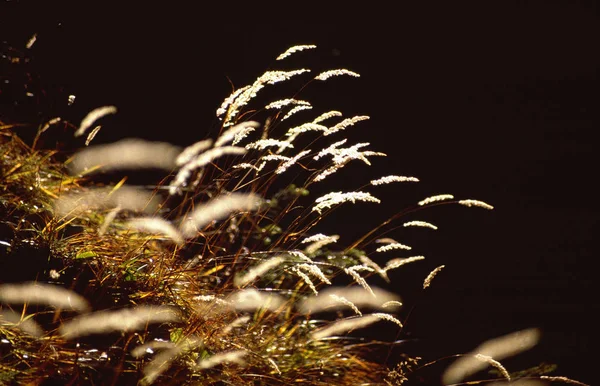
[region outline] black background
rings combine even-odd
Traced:
[[[394,275],[395,288],[414,309],[407,322],[408,348],[431,358],[470,350],[483,340],[526,327],[541,327],[544,336],[540,345],[508,368],[515,370],[545,361],[560,364],[557,373],[591,383],[596,379],[588,363],[597,351],[596,242],[598,209],[596,184],[597,168],[595,157],[598,101],[597,10],[594,2],[561,1],[389,2],[311,4],[286,2],[218,5],[200,2],[91,2],[69,3],[16,1],[0,3],[0,39],[22,48],[33,33],[38,33],[36,44],[26,53],[33,58],[30,68],[42,77],[47,98],[59,97],[44,114],[66,114],[76,122],[97,105],[115,104],[120,112],[109,119],[95,141],[99,143],[134,136],[185,144],[217,134],[216,109],[234,86],[248,85],[265,70],[281,66],[272,59],[294,44],[316,44],[319,49],[289,58],[281,67],[347,68],[363,75],[360,79],[339,78],[305,91],[313,106],[372,116],[370,120],[348,130],[354,142],[368,141],[389,157],[375,160],[371,168],[356,163],[328,183],[355,188],[370,178],[393,173],[420,177],[418,185],[393,185],[372,192],[385,201],[381,208],[357,206],[351,211],[338,210],[327,225],[348,242],[396,211],[432,194],[451,193],[460,198],[477,198],[496,206],[494,211],[446,206],[429,209],[406,219],[430,220],[441,228],[437,233],[419,229],[388,234],[410,245],[427,259]],[[423,297],[417,291],[425,274],[438,265],[447,265]],[[20,91],[1,84],[3,111]],[[23,97],[11,111],[25,114],[31,101]],[[66,109],[66,95],[78,95],[74,107]]]

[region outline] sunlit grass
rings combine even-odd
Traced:
[[[167,143],[125,140],[95,147],[89,135],[84,148],[62,163],[54,149],[39,149],[36,145],[49,125],[42,125],[31,146],[19,139],[12,123],[0,122],[0,148],[2,177],[0,199],[4,227],[10,235],[5,247],[0,323],[0,383],[39,384],[45,381],[68,384],[271,384],[296,383],[313,385],[404,384],[413,373],[431,364],[420,364],[419,358],[407,358],[390,369],[370,356],[370,342],[349,339],[360,335],[360,329],[376,324],[393,339],[404,328],[401,296],[373,284],[375,276],[390,282],[387,272],[426,259],[398,240],[378,237],[393,224],[399,237],[404,226],[438,227],[411,217],[413,213],[433,206],[455,204],[491,210],[492,206],[480,200],[457,199],[448,194],[429,197],[407,208],[390,208],[394,214],[386,219],[373,219],[373,229],[356,240],[346,240],[332,229],[325,235],[312,230],[339,206],[385,204],[376,197],[377,189],[394,189],[396,183],[418,183],[417,177],[380,176],[377,171],[379,152],[364,149],[369,143],[347,144],[343,132],[368,123],[366,115],[344,118],[342,112],[322,110],[298,98],[297,92],[316,80],[353,81],[359,75],[344,68],[311,75],[309,69],[285,71],[271,70],[259,76],[255,82],[236,91],[222,103],[216,113],[222,124],[220,135],[182,149]],[[315,197],[311,191],[316,183],[327,186],[330,174],[347,172],[354,160],[373,167],[372,181],[356,181],[356,190],[343,192],[331,186],[328,193]],[[95,176],[122,168],[133,174],[149,168],[163,177],[154,188],[127,185],[127,177],[100,183]],[[75,136],[82,135],[106,114],[115,114],[115,106],[95,108],[77,128],[65,118],[48,120],[72,128]],[[282,82],[296,85],[290,98],[258,103],[257,93]],[[474,374],[484,363],[508,373],[490,350],[468,354]],[[17,247],[25,242],[41,255],[36,261],[15,261]],[[443,266],[431,271],[423,270],[423,289],[433,285]],[[278,56],[282,60],[299,53],[316,47],[303,46]],[[461,372],[450,369],[446,378],[461,383]]]

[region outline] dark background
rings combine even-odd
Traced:
[[[597,13],[595,2],[559,1],[388,2],[311,4],[290,2],[229,4],[159,2],[155,4],[95,1],[82,3],[14,1],[0,3],[0,39],[22,48],[33,33],[38,33],[36,44],[25,54],[33,59],[27,68],[41,77],[45,95],[26,97],[14,85],[0,84],[3,112],[27,115],[33,99],[55,100],[42,115],[63,114],[78,122],[91,108],[114,103],[120,113],[107,119],[95,142],[99,143],[134,136],[185,144],[217,134],[216,108],[231,91],[231,82],[238,87],[248,84],[268,68],[347,68],[363,75],[360,79],[336,78],[301,95],[323,109],[339,109],[347,115],[368,114],[372,119],[348,130],[355,142],[371,141],[372,148],[389,154],[387,158],[375,159],[371,168],[356,163],[330,182],[355,188],[370,178],[393,173],[420,177],[418,185],[395,185],[371,191],[385,202],[384,209],[356,205],[355,212],[338,211],[328,224],[348,242],[394,212],[432,194],[451,193],[460,198],[477,198],[496,206],[494,211],[448,206],[433,208],[406,219],[430,220],[441,228],[436,232],[418,229],[387,234],[408,244],[428,259],[393,275],[395,288],[413,309],[405,327],[406,348],[430,359],[470,350],[484,340],[530,326],[543,329],[542,344],[509,366],[509,371],[546,362],[559,364],[557,373],[590,383],[596,379],[589,363],[598,347],[596,236],[598,229],[596,138],[598,98]],[[272,59],[294,44],[316,44],[319,49],[276,63]],[[447,265],[424,296],[418,290],[426,273],[440,264]],[[66,108],[66,95],[77,94],[75,106]]]

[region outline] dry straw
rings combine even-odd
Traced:
[[[138,306],[134,308],[111,311],[112,310],[99,311],[79,316],[63,324],[59,329],[59,333],[67,339],[73,339],[87,335],[107,333],[115,331],[129,332],[143,330],[150,324],[157,323],[176,322],[180,321],[180,314],[171,307],[163,306]]]
[[[176,344],[172,342],[168,341],[160,340],[154,340],[152,341],[138,346],[131,350],[131,355],[136,358],[140,358],[146,355],[150,354],[154,354],[155,351],[175,348]]]
[[[138,139],[125,139],[111,144],[91,146],[76,153],[71,163],[70,167],[73,174],[78,174],[95,171],[97,167],[104,171],[127,169],[159,169],[167,171],[171,171],[176,165],[176,160],[181,151],[180,147],[164,142],[154,142]]]
[[[391,281],[390,280],[385,270],[380,267],[380,265],[375,262],[365,255],[360,255],[359,258],[360,262],[365,266],[371,268],[381,277],[389,283]]]
[[[295,106],[300,105],[310,106],[310,103],[308,101],[293,99],[294,98],[290,98],[288,99],[284,99],[272,102],[265,106],[265,109],[274,109],[279,110],[286,106],[293,105]]]
[[[383,289],[375,287],[371,287],[374,296],[360,287],[355,286],[353,287],[330,287],[325,289],[320,292],[319,296],[314,296],[308,297],[300,301],[297,305],[299,312],[303,314],[309,314],[327,311],[334,311],[344,307],[338,301],[332,300],[335,298],[343,298],[355,305],[359,309],[365,307],[373,309],[382,309],[384,303],[388,303],[387,307],[394,307],[395,303],[389,302],[400,302],[399,296]]]
[[[274,139],[260,139],[245,146],[245,149],[249,150],[254,149],[259,150],[263,150],[269,147],[277,147],[292,148],[294,147],[291,143]]]
[[[287,160],[280,165],[278,167],[275,172],[275,174],[280,174],[284,173],[287,169],[296,163],[302,158],[310,153],[311,152],[310,148],[302,151],[295,156]]]
[[[424,289],[428,288],[431,284],[432,281],[435,277],[445,266],[446,265],[443,265],[439,266],[429,273],[428,275],[425,279],[423,285],[423,289]]]
[[[246,315],[239,317],[234,320],[223,328],[218,334],[222,336],[227,335],[233,331],[235,329],[243,326],[247,324],[250,320],[250,316]]]
[[[330,244],[335,243],[339,240],[339,235],[328,236],[321,234],[316,235],[303,240],[302,243],[309,243],[304,250],[306,254],[312,254],[316,252],[325,246]]]
[[[40,325],[32,319],[31,315],[29,316],[22,317],[22,315],[10,310],[0,310],[0,326],[4,328],[10,327],[14,327],[27,334],[33,337],[37,338],[41,338],[44,334],[44,332]]]
[[[392,300],[393,301],[388,301],[381,305],[382,308],[395,307],[401,307],[402,305],[402,303],[401,302]]]
[[[450,200],[454,199],[454,196],[450,194],[439,194],[441,195],[436,195],[428,197],[418,202],[419,207],[420,206],[424,206],[433,203]]]
[[[276,59],[277,61],[282,60],[288,57],[297,52],[303,51],[304,50],[315,49],[317,45],[297,45],[287,49],[284,53],[280,54]]]
[[[323,328],[314,331],[311,335],[312,339],[319,340],[336,335],[343,334],[358,329],[366,327],[381,320],[386,320],[402,326],[401,322],[389,314],[379,313],[348,318],[339,320]]]
[[[409,250],[413,249],[409,246],[399,243],[394,242],[377,248],[375,252],[387,252],[393,250]]]
[[[495,382],[485,383],[486,386],[549,386],[547,382],[539,379],[516,379],[518,380],[504,381],[499,381]],[[587,384],[583,386],[588,386]]]
[[[102,126],[99,125],[95,127],[88,135],[85,142],[85,146],[88,146],[95,137],[100,130]]]
[[[339,320],[323,328],[314,331],[311,336],[313,340],[318,340],[333,336],[350,332],[350,331],[366,327],[380,320],[379,316],[371,315],[365,315],[363,316],[353,317]]]
[[[246,106],[249,102],[257,96],[258,92],[268,85],[272,85],[281,82],[286,81],[294,77],[311,71],[307,69],[297,69],[299,70],[285,71],[268,71],[263,74],[251,85],[243,88],[243,91],[239,91],[234,92],[233,96],[228,97],[217,111],[217,116],[219,117],[225,113],[225,117],[223,123],[223,127],[231,126],[240,112],[242,108]]]
[[[367,192],[362,192],[349,192],[345,193],[339,192],[332,192],[320,197],[315,200],[316,205],[312,209],[312,211],[316,211],[321,215],[323,210],[328,209],[335,205],[338,205],[345,202],[349,202],[354,203],[357,201],[380,203],[381,201]]]
[[[0,301],[4,303],[15,304],[44,305],[63,310],[71,310],[81,312],[89,312],[90,306],[86,299],[72,291],[56,285],[30,282],[16,284],[6,284],[0,285]]]
[[[231,193],[231,194],[217,197],[205,204],[199,205],[188,215],[185,218],[180,225],[180,229],[184,237],[189,238],[196,236],[197,232],[213,221],[217,221],[222,220],[234,213],[242,211],[249,211],[257,209],[262,200],[258,195],[253,194]]]
[[[321,218],[310,215],[307,222],[299,221],[312,212],[322,213],[344,202],[381,202],[369,192],[331,192],[316,199],[310,212],[306,211],[270,246],[247,250],[264,236],[263,226],[272,220],[274,226],[285,215],[305,205],[300,198],[289,205],[277,195],[267,202],[261,195],[269,196],[273,174],[281,174],[306,157],[311,157],[303,167],[312,173],[303,181],[295,180],[303,189],[330,176],[357,159],[371,166],[370,157],[386,155],[367,149],[369,142],[346,145],[347,139],[340,140],[315,153],[308,149],[290,154],[298,135],[327,137],[370,118],[366,114],[335,120],[343,115],[338,111],[328,111],[302,123],[287,125],[286,119],[313,115],[309,112],[293,115],[313,107],[308,101],[288,98],[269,103],[263,108],[270,115],[259,139],[236,146],[262,125],[255,121],[239,122],[256,113],[265,113],[259,108],[247,107],[263,88],[308,73],[308,69],[267,71],[250,85],[237,90],[224,100],[216,113],[221,122],[222,133],[215,140],[205,139],[183,149],[167,143],[128,139],[111,145],[93,146],[77,153],[72,159],[71,170],[75,173],[91,173],[97,170],[155,168],[177,173],[169,185],[169,194],[186,192],[184,204],[178,207],[168,207],[174,199],[163,202],[146,190],[122,186],[88,190],[62,195],[55,203],[58,216],[87,215],[88,209],[108,211],[101,232],[105,232],[112,219],[124,209],[155,216],[159,207],[162,212],[185,213],[178,220],[178,228],[162,217],[137,217],[125,222],[130,229],[165,236],[181,246],[188,244],[199,249],[193,263],[162,267],[159,274],[150,263],[138,274],[145,284],[155,285],[155,279],[172,281],[165,286],[173,291],[146,292],[134,299],[174,303],[186,309],[186,319],[174,307],[144,305],[120,310],[104,310],[77,316],[62,323],[57,332],[65,339],[76,339],[86,335],[116,332],[146,331],[136,336],[142,341],[153,335],[150,325],[166,325],[173,341],[152,341],[132,349],[132,356],[147,363],[142,369],[142,384],[152,384],[174,364],[178,366],[170,375],[175,383],[181,374],[203,383],[221,382],[231,375],[234,383],[250,375],[268,383],[267,372],[303,383],[311,383],[316,372],[334,371],[352,382],[365,383],[354,378],[353,368],[371,369],[370,364],[359,359],[342,362],[358,353],[352,345],[338,346],[335,338],[326,344],[305,344],[312,339],[320,340],[363,328],[383,320],[402,327],[402,322],[391,313],[403,305],[396,294],[370,285],[365,279],[376,273],[389,282],[388,271],[425,258],[417,256],[389,260],[384,268],[363,253],[342,255],[343,263],[326,253],[325,246],[337,241],[339,237],[320,234],[301,240],[305,251],[287,250]],[[84,312],[91,309],[85,299],[70,291],[57,287],[30,283],[21,286],[0,285],[0,300],[6,303],[39,304]],[[510,338],[482,345],[468,358],[480,366],[491,365],[503,370],[498,360],[534,343],[535,338],[525,334],[525,338]],[[350,311],[358,316],[338,320],[311,332],[311,313]],[[112,105],[88,113],[75,134],[82,135],[99,119],[117,111]],[[225,366],[222,371],[208,369],[230,363],[243,364],[248,352],[262,359],[262,366],[243,373],[236,373],[235,367]],[[377,253],[412,249],[392,239],[378,239]],[[375,186],[399,182],[418,182],[416,177],[390,175],[369,181]],[[312,80],[326,80],[335,76],[360,76],[351,70],[337,69],[320,73]],[[331,287],[333,275],[344,272],[356,282],[347,287]],[[27,318],[4,312],[2,318],[25,330]],[[163,248],[161,243],[144,244],[145,263],[154,261],[153,248]],[[276,59],[281,60],[301,51],[316,48],[312,45],[300,45],[289,49]],[[418,202],[421,206],[451,199],[452,195],[437,195]],[[457,202],[462,205],[492,209],[488,204],[472,199]],[[245,256],[261,258],[242,272],[238,271]],[[445,377],[459,380],[466,373],[459,359],[460,375],[450,368]],[[245,156],[237,165],[230,167],[220,157]],[[234,189],[243,188],[255,193],[227,192],[232,186],[230,179],[239,179]],[[201,334],[213,346],[193,353],[205,343],[191,331]],[[429,273],[423,284],[425,289],[443,266]],[[403,226],[437,227],[422,221],[411,221]],[[110,281],[114,275],[108,264],[102,280]],[[30,327],[30,335],[43,336],[43,330]],[[261,277],[271,288],[245,288],[259,285]],[[264,348],[278,352],[272,358],[264,356]],[[267,163],[272,161],[280,163],[261,174]],[[277,138],[268,138],[269,133],[281,128]],[[230,173],[233,168],[257,171]],[[324,384],[332,381],[324,377],[317,381]],[[382,311],[363,315],[366,310]],[[206,236],[196,241],[189,240],[201,235]],[[150,239],[133,237],[143,243]],[[88,143],[93,137],[96,130],[88,135]],[[175,253],[180,249],[166,244]],[[229,222],[217,227],[219,221]],[[111,239],[103,236],[99,242]]]
[[[126,224],[131,228],[139,231],[157,234],[161,234],[166,236],[182,247],[185,242],[184,238],[180,232],[171,222],[159,217],[143,217],[129,220]]]
[[[316,277],[322,282],[329,285],[333,284],[331,282],[326,276],[320,268],[316,265],[315,264],[303,263],[304,264],[299,264],[295,267],[298,269],[301,269],[311,274]]]
[[[123,185],[116,188],[112,187],[98,188],[91,188],[84,191],[65,194],[58,197],[54,203],[55,215],[62,217],[79,215],[88,210],[101,209],[111,209],[118,208],[121,210],[129,210],[137,212],[152,213],[158,209],[161,200],[156,196],[144,189],[136,187]]]
[[[511,381],[511,377],[509,373],[503,365],[499,362],[495,360],[491,357],[486,355],[481,354],[477,354],[476,353],[475,358],[492,366],[496,368],[509,382]]]
[[[465,200],[461,200],[457,202],[461,205],[463,205],[469,207],[479,207],[485,209],[492,210],[494,207],[482,201],[478,200],[471,199],[467,199]]]
[[[439,229],[438,228],[438,227],[428,222],[422,221],[411,221],[403,224],[404,227],[422,227],[429,228],[435,230]]]
[[[212,139],[207,139],[205,140],[199,141],[183,149],[183,150],[177,157],[175,162],[177,166],[181,166],[189,162],[196,156],[200,153],[206,150],[212,146]]]
[[[549,381],[554,382],[561,382],[567,384],[571,384],[579,386],[591,386],[589,385],[581,382],[562,376],[540,376],[540,379]]]
[[[289,119],[292,116],[299,112],[304,110],[308,110],[312,109],[312,106],[306,105],[298,105],[293,108],[287,113],[285,115],[281,120],[282,121]]]
[[[332,110],[327,112],[320,115],[312,121],[312,123],[317,124],[324,121],[334,117],[341,117],[342,113],[338,111],[334,110]]]
[[[142,385],[149,385],[155,382],[159,376],[169,369],[176,358],[181,354],[182,350],[179,346],[175,345],[175,346],[169,349],[162,351],[156,355],[154,357],[143,369],[144,377],[140,383]]]
[[[362,316],[362,313],[355,304],[350,301],[344,297],[333,294],[328,295],[335,301],[347,306],[353,310],[358,316]]]
[[[220,147],[227,143],[232,142],[235,146],[243,138],[256,129],[260,127],[260,123],[253,121],[247,121],[233,126],[221,134],[219,138],[215,141],[215,147]]]
[[[247,285],[253,282],[266,273],[276,267],[280,266],[285,260],[281,257],[277,256],[266,260],[252,268],[245,274],[236,276],[234,280],[234,285],[239,288]]]
[[[95,109],[88,113],[82,120],[78,129],[73,136],[78,137],[82,135],[99,119],[107,115],[114,114],[117,112],[117,108],[114,106],[104,106]]]
[[[27,42],[25,47],[28,49],[31,49],[35,43],[37,39],[37,33],[34,33]]]
[[[53,125],[54,125],[62,121],[62,118],[60,117],[56,117],[47,121],[41,128],[38,133],[38,134],[42,134],[43,133],[49,128]]]
[[[450,384],[458,383],[469,376],[487,367],[491,363],[488,361],[482,361],[481,358],[487,357],[491,358],[495,361],[499,361],[505,358],[512,356],[529,349],[536,345],[539,340],[540,334],[539,330],[533,328],[520,331],[487,341],[480,345],[471,353],[461,357],[454,362],[443,374],[443,384]]]
[[[242,359],[249,353],[244,350],[231,350],[233,351],[220,352],[206,359],[201,360],[197,363],[196,368],[201,370],[205,370],[216,366],[225,363],[233,363],[244,366],[246,362]]]
[[[181,188],[186,185],[188,180],[196,169],[202,168],[220,157],[227,155],[242,155],[246,153],[246,149],[234,146],[222,146],[224,147],[213,148],[197,156],[184,165],[178,172],[174,179],[169,186],[169,193],[172,195],[180,192]]]
[[[376,243],[381,244],[387,244],[398,243],[395,239],[387,237],[385,238],[380,238],[375,240]]]
[[[385,176],[375,180],[371,180],[370,183],[375,186],[393,183],[394,182],[419,182],[418,178],[412,177],[411,177],[391,175],[389,176]]]
[[[103,221],[99,229],[98,228],[98,233],[100,236],[105,235],[109,227],[115,219],[118,214],[122,209],[121,207],[117,206],[109,211],[105,216]]]
[[[400,267],[413,262],[420,261],[426,259],[424,258],[426,257],[418,255],[420,256],[414,256],[406,258],[397,258],[389,260],[386,264],[384,268],[385,271],[390,271],[388,270],[396,269]]]
[[[144,377],[141,382],[142,385],[148,385],[154,383],[159,376],[167,370],[178,357],[195,349],[205,346],[202,340],[194,336],[188,336],[182,341],[162,351],[156,355],[154,357],[143,369]]]
[[[315,295],[318,295],[319,293],[316,287],[308,275],[296,267],[294,267],[290,270],[293,272],[301,278],[309,287]]]
[[[275,311],[285,304],[285,300],[282,296],[272,293],[265,292],[254,289],[245,289],[234,292],[225,299],[236,311],[248,311],[252,312],[259,309],[264,309],[272,311]]]
[[[376,296],[372,289],[365,279],[357,271],[373,271],[373,269],[369,267],[364,266],[360,266],[356,266],[347,268],[344,268],[344,272],[353,278],[356,283],[362,287],[375,298]]]
[[[370,117],[365,115],[360,115],[362,116],[355,116],[351,118],[347,118],[335,125],[331,127],[326,131],[325,131],[323,135],[326,136],[331,135],[340,131],[344,130],[348,127],[355,125],[356,123],[370,119]]]
[[[329,70],[321,73],[314,78],[316,80],[324,81],[332,77],[345,75],[353,77],[360,77],[360,74],[357,73],[346,69],[336,69],[334,70]]]

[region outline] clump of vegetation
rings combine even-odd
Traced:
[[[357,73],[341,68],[314,75],[307,69],[266,71],[251,84],[235,90],[216,110],[222,126],[219,135],[182,148],[168,143],[129,139],[106,145],[90,144],[101,127],[94,125],[106,115],[118,112],[114,105],[95,108],[77,126],[64,117],[46,117],[30,145],[16,136],[16,122],[0,122],[1,210],[0,384],[281,384],[289,382],[314,385],[408,384],[414,374],[432,364],[408,356],[392,369],[368,357],[372,342],[354,339],[362,329],[379,323],[395,337],[404,324],[400,295],[385,289],[389,272],[424,259],[407,245],[389,237],[391,227],[422,227],[426,232],[437,227],[411,215],[430,206],[454,204],[491,210],[491,205],[475,199],[457,199],[448,194],[431,196],[394,214],[354,242],[343,242],[343,236],[318,232],[320,223],[340,206],[381,204],[376,192],[384,185],[416,183],[417,177],[378,174],[351,192],[327,188],[328,177],[355,163],[370,165],[385,154],[369,149],[369,143],[349,144],[342,132],[369,119],[365,115],[345,117],[338,111],[320,111],[298,95],[259,102],[278,83],[300,81],[301,88],[335,77],[359,77]],[[531,329],[492,341],[463,356],[444,373],[443,383],[456,384],[490,366],[499,370],[494,380],[515,379],[498,361],[535,345],[539,331]],[[50,128],[57,126],[85,139],[85,148],[67,157],[55,149],[45,150],[38,146]],[[149,169],[162,177],[154,186],[129,184],[122,171],[133,174]],[[429,288],[445,266],[439,266],[429,273],[423,271],[423,289]],[[314,46],[295,46],[276,58],[282,61]],[[521,381],[539,382],[543,377],[526,374]],[[548,376],[547,381],[574,381]]]

